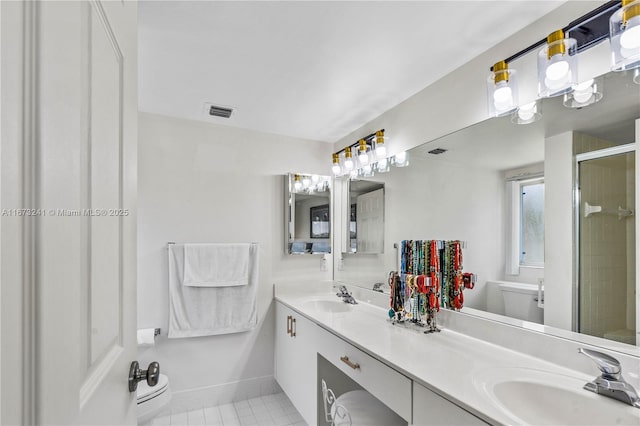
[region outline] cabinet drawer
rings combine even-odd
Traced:
[[[411,406],[412,400],[411,395],[411,380],[388,366],[361,351],[345,341],[327,331],[323,330],[318,341],[318,351],[321,355],[374,396],[411,424],[412,411]]]

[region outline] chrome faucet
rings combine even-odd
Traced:
[[[623,378],[621,372],[621,366],[619,361],[613,357],[603,353],[589,349],[579,348],[578,352],[585,355],[591,359],[596,363],[602,374],[594,380],[585,384],[584,389],[612,398],[619,400],[627,404],[640,408],[640,398],[634,388],[627,382]]]
[[[373,287],[373,291],[379,292],[383,293],[383,292],[382,288],[384,284],[380,282],[376,282],[378,283],[374,283]]]
[[[351,293],[347,290],[346,286],[342,285],[340,285],[338,289],[338,293],[335,295],[341,298],[342,298],[343,302],[351,304],[357,304],[356,300],[353,297]]]

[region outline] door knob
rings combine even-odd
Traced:
[[[158,362],[151,362],[146,370],[141,370],[137,361],[132,361],[130,368],[128,382],[130,392],[135,392],[137,389],[138,382],[145,380],[149,386],[153,387],[158,384],[160,373],[160,367]]]

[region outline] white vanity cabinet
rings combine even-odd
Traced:
[[[317,358],[316,340],[320,329],[317,325],[279,302],[275,303],[276,313],[275,348],[275,378],[304,419],[309,424],[317,423],[316,410],[316,392]]]
[[[450,426],[487,425],[484,421],[468,412],[423,386],[413,381],[413,424],[421,426],[434,425]]]

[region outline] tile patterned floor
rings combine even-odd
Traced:
[[[152,420],[151,424],[159,426],[291,426],[307,426],[302,417],[284,393],[278,393],[222,405],[209,407],[191,411],[158,417]]]

